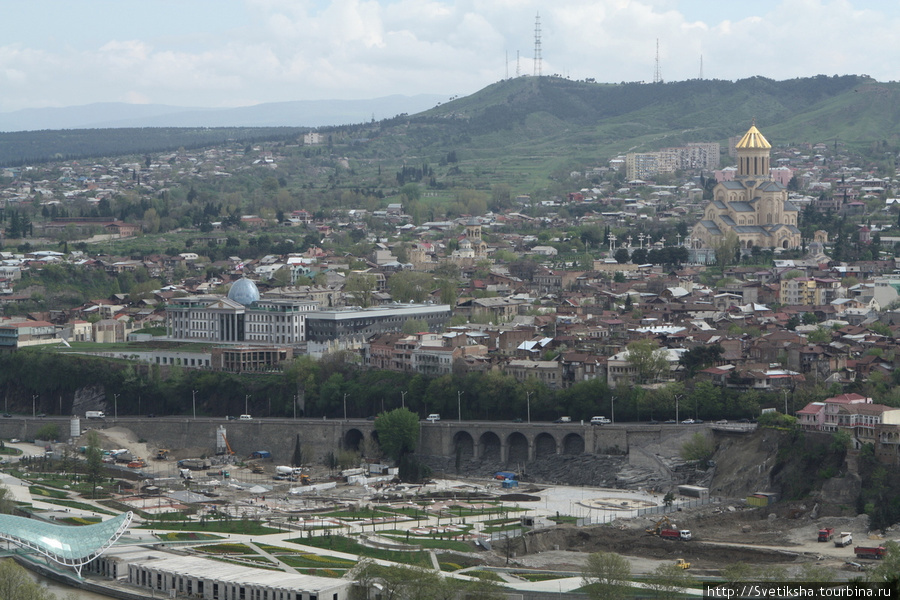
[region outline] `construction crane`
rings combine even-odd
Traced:
[[[230,446],[230,445],[227,439],[227,437],[223,432],[222,437],[226,447],[226,454],[230,455],[234,455],[235,453]]]
[[[663,516],[654,526],[645,530],[647,534],[654,535],[659,535],[663,529],[671,528],[675,528],[674,524],[667,516]]]

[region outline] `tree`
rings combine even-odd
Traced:
[[[630,564],[627,559],[618,554],[610,552],[599,552],[589,555],[582,571],[582,585],[590,587],[588,593],[591,598],[616,600],[626,596],[627,591],[625,587],[629,582],[631,574]]]
[[[669,369],[666,348],[661,348],[651,339],[632,341],[627,347],[627,362],[636,370],[636,383],[641,384],[649,383],[659,378],[662,373]]]
[[[866,570],[866,580],[871,582],[892,584],[895,590],[900,582],[900,544],[894,541],[888,541],[883,544],[887,553],[875,568]]]
[[[738,237],[734,231],[730,231],[722,236],[718,236],[714,241],[712,245],[714,252],[715,250],[716,263],[723,272],[726,267],[734,262],[734,259],[740,244]]]
[[[0,514],[12,514],[16,507],[11,491],[7,486],[0,486]]]
[[[292,457],[291,462],[291,467],[301,467],[303,464],[304,455],[299,434],[297,434],[295,441],[295,446]]]
[[[417,334],[415,333],[430,331],[426,321],[419,319],[407,319],[402,325],[401,332],[407,335]]]
[[[379,415],[375,422],[375,429],[378,434],[380,444],[383,452],[397,463],[405,455],[415,452],[419,439],[420,427],[417,415],[406,408],[401,407]]]
[[[393,299],[399,302],[420,302],[424,301],[435,284],[433,277],[429,274],[415,271],[401,271],[394,274],[388,279],[387,284]]]
[[[643,248],[638,248],[633,251],[631,255],[631,260],[633,264],[638,265],[642,264],[646,264],[648,259],[647,250]]]
[[[344,292],[347,296],[351,297],[356,304],[363,308],[370,307],[376,284],[376,278],[374,274],[369,273],[353,272],[346,278],[344,286]]]
[[[103,466],[102,459],[102,454],[98,434],[93,430],[88,433],[85,453],[86,459],[86,473],[87,479],[92,488],[92,496],[95,494],[96,487],[102,479]]]
[[[627,248],[619,248],[614,255],[615,260],[620,264],[624,264],[628,262],[630,257]]]
[[[688,378],[693,377],[698,371],[714,364],[719,360],[724,351],[720,344],[713,344],[711,345],[698,345],[683,353],[679,359],[679,363],[686,368]]]
[[[685,570],[673,564],[664,564],[658,566],[655,570],[650,573],[647,580],[648,587],[660,596],[664,598],[673,598],[681,595],[683,588],[691,587],[695,579]]]
[[[28,572],[11,559],[5,559],[0,564],[0,597],[4,600],[55,600],[56,596],[36,582],[32,580]]]
[[[701,468],[706,467],[715,450],[712,440],[703,434],[698,432],[693,435],[690,439],[682,445],[681,452],[681,457],[687,461],[696,461]]]

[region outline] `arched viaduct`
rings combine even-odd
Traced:
[[[631,462],[655,462],[654,454],[677,455],[683,442],[705,426],[625,424],[593,426],[577,423],[568,424],[452,421],[434,423],[422,422],[418,453],[426,455],[484,460],[506,464],[522,463],[556,454],[628,454]],[[255,450],[269,450],[276,464],[290,461],[298,434],[302,444],[312,450],[318,462],[329,453],[345,449],[362,450],[367,439],[377,440],[374,423],[366,420],[256,419],[249,421],[230,421],[220,418],[200,418],[166,417],[162,418],[120,417],[101,420],[81,420],[81,430],[122,427],[130,430],[153,447],[190,448],[207,455],[214,454],[216,431],[219,426],[225,426],[229,443],[238,456],[246,457]],[[67,440],[70,422],[66,417],[0,419],[0,438],[32,439],[40,428],[50,423],[59,424],[62,440]],[[84,444],[83,436],[74,443]]]

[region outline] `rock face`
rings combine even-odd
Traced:
[[[83,417],[86,411],[95,410],[108,411],[105,391],[102,386],[93,386],[78,389],[75,393],[73,399],[72,414]]]

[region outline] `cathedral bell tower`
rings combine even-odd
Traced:
[[[753,124],[735,147],[738,155],[738,178],[753,179],[758,180],[763,179],[770,180],[770,159],[771,145]]]

